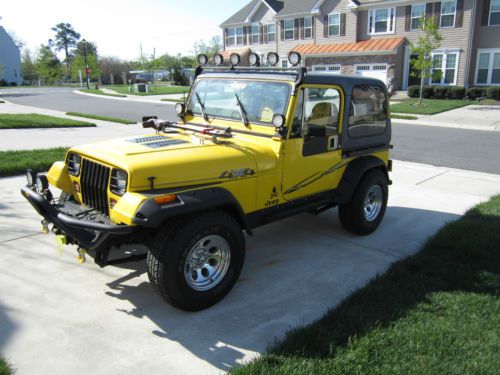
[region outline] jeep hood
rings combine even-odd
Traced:
[[[275,168],[277,157],[271,148],[255,141],[250,137],[244,141],[233,138],[229,140],[223,139],[215,143],[209,138],[178,134],[172,135],[160,135],[150,134],[145,135],[73,147],[71,151],[80,154],[98,162],[127,171],[129,175],[129,190],[134,191],[149,190],[151,185],[150,178],[154,177],[154,188],[166,188],[217,182],[224,178],[224,172],[238,171],[249,169],[258,174]]]

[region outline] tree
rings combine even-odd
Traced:
[[[41,78],[45,80],[45,84],[50,84],[55,82],[59,80],[61,76],[61,63],[57,56],[48,45],[41,44],[36,60],[37,72]]]
[[[66,73],[68,78],[71,77],[71,60],[72,56],[70,52],[70,48],[75,47],[77,43],[80,39],[81,35],[73,29],[72,25],[68,23],[60,23],[51,29],[55,34],[54,40],[49,40],[49,46],[54,46],[57,51],[64,50],[65,56],[65,61],[67,69]]]
[[[28,84],[32,84],[38,81],[39,77],[36,61],[37,57],[37,52],[31,52],[31,50],[26,48],[22,51],[21,60],[21,68],[23,76],[24,82]]]
[[[197,55],[202,54],[206,54],[209,56],[211,56],[218,52],[222,49],[221,40],[220,36],[213,36],[208,42],[208,43],[201,39],[194,43],[193,48],[194,54]]]
[[[88,41],[81,41],[76,44],[74,49],[70,52],[72,56],[71,61],[71,78],[74,82],[79,80],[79,75],[78,70],[84,72],[85,68],[85,51],[87,56],[87,64],[91,70],[91,80],[98,80],[101,74],[98,63],[97,48],[96,44],[92,42]]]
[[[130,65],[116,57],[103,57],[98,60],[99,69],[101,72],[101,80],[103,84],[127,84],[127,74],[130,69]]]
[[[422,96],[424,83],[426,79],[430,78],[430,72],[433,64],[431,52],[440,47],[442,37],[438,30],[438,27],[433,17],[426,19],[423,16],[420,21],[421,29],[424,33],[424,35],[419,36],[416,44],[410,43],[410,50],[412,54],[417,55],[416,59],[411,60],[411,63],[414,69],[420,71],[421,82],[420,85],[420,91],[419,104],[422,104]]]

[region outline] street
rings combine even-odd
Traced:
[[[396,119],[393,123],[392,143],[394,147],[391,157],[398,160],[491,173],[500,174],[500,146],[500,132],[469,130],[431,126],[423,126],[398,123]],[[138,121],[145,115],[156,115],[167,120],[176,120],[175,112],[173,106],[168,104],[140,103],[129,101],[80,95],[73,93],[74,88],[17,88],[6,90],[2,96],[5,100],[22,105],[58,110],[66,112],[70,111],[122,118]]]

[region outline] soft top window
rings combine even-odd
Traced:
[[[374,85],[356,85],[353,89],[350,109],[349,126],[348,128],[349,136],[353,138],[379,135],[385,132],[387,125],[387,107],[388,103],[385,91],[382,87]]]

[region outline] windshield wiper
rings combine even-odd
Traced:
[[[199,105],[200,105],[201,110],[203,117],[207,123],[208,121],[209,123],[209,118],[207,113],[206,112],[205,107],[198,93],[196,91],[195,95]]]
[[[249,127],[249,122],[247,113],[237,93],[235,93],[235,96],[239,107],[240,115],[243,120],[245,126],[248,127]]]

